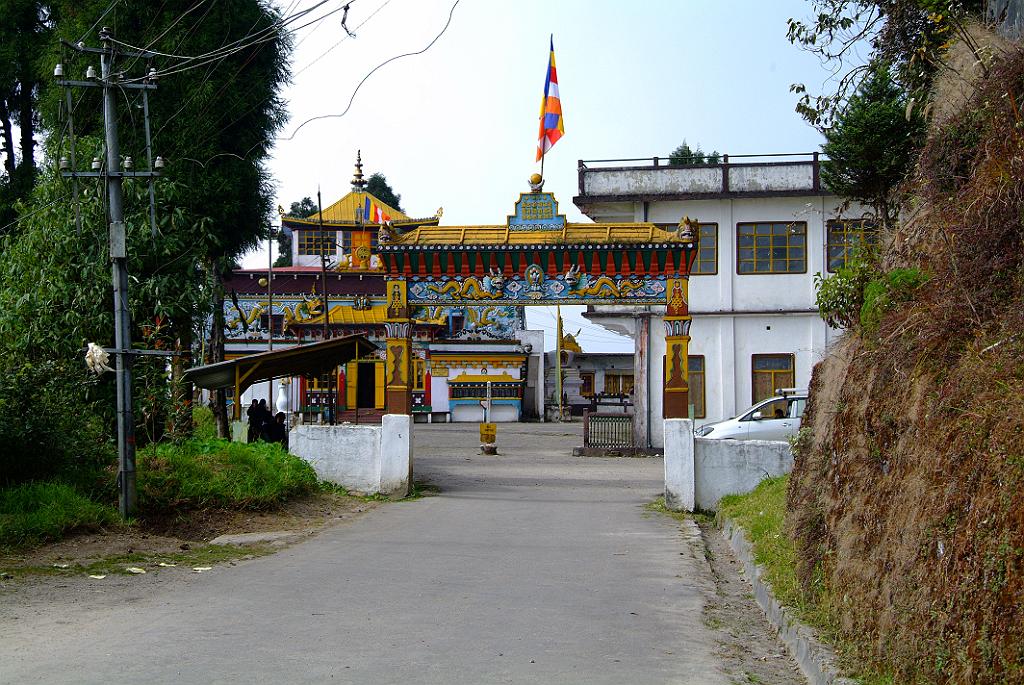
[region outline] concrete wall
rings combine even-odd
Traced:
[[[793,466],[793,457],[789,444],[785,442],[718,440],[694,438],[694,459],[695,499],[696,508],[704,510],[717,510],[718,501],[725,495],[746,493],[752,491],[765,478],[783,475],[790,472]]]
[[[665,443],[664,450],[665,496],[666,506],[674,510],[716,510],[720,499],[728,494],[744,494],[751,491],[765,478],[778,476],[792,471],[793,457],[787,442],[717,440],[694,438],[692,431],[693,423],[686,419],[666,419],[662,422]]]
[[[409,492],[412,476],[412,417],[404,415],[384,415],[381,426],[348,424],[334,425],[297,425],[289,432],[289,451],[310,463],[320,478],[351,490],[370,494],[379,493],[396,497],[405,497]]]
[[[655,167],[613,168],[588,168],[583,172],[581,194],[605,197],[617,195],[647,195],[701,193],[720,193],[723,189],[723,166],[704,166],[682,167],[659,166]],[[755,164],[729,163],[728,191],[734,192],[813,191],[814,167],[810,160],[793,163]]]

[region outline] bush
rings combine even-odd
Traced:
[[[84,367],[75,369],[59,362],[30,363],[8,358],[0,367],[0,416],[5,417],[0,423],[0,487],[38,480],[60,479],[91,490],[97,484],[104,469],[115,462],[116,451],[99,412],[95,410],[95,401],[90,396],[97,388],[86,379]]]
[[[148,446],[139,452],[137,471],[138,501],[141,508],[148,511],[198,508],[212,506],[236,509],[263,508],[295,496],[313,492],[317,486],[317,477],[311,466],[274,443],[238,443],[220,439],[196,439],[179,444],[163,443]]]
[[[865,334],[874,335],[877,331],[884,313],[891,310],[898,304],[911,300],[915,291],[929,280],[929,276],[916,268],[897,268],[867,283],[863,291],[863,303],[861,307],[859,319],[861,328]]]
[[[21,547],[58,539],[68,532],[78,529],[96,529],[105,525],[117,523],[120,519],[115,509],[92,502],[69,485],[52,482],[37,482],[23,484],[0,491],[0,548]]]
[[[217,438],[217,431],[216,420],[212,410],[206,406],[194,406],[192,411],[194,434],[194,438],[201,440],[211,440]]]

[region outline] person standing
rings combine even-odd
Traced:
[[[259,436],[260,432],[260,428],[262,421],[259,414],[259,405],[256,399],[253,399],[246,412],[248,420],[247,442],[254,442]]]

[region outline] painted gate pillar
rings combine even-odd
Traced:
[[[385,325],[386,336],[385,387],[385,406],[387,414],[411,414],[412,406],[412,359],[411,338],[412,326],[407,298],[407,282],[403,279],[387,280],[387,310],[386,314],[388,321]]]
[[[684,278],[668,279],[666,297],[666,313],[664,319],[666,338],[666,351],[663,406],[663,415],[665,419],[689,417],[688,359],[689,332],[691,321],[688,311],[688,280]]]

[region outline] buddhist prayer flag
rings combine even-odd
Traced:
[[[564,126],[560,101],[552,35],[551,39],[549,63],[546,75],[544,93],[540,116],[540,129],[536,161],[542,160],[544,154],[564,135]]]
[[[364,203],[364,220],[369,223],[375,223],[379,224],[392,219],[378,203],[372,202],[370,197],[366,197]]]

